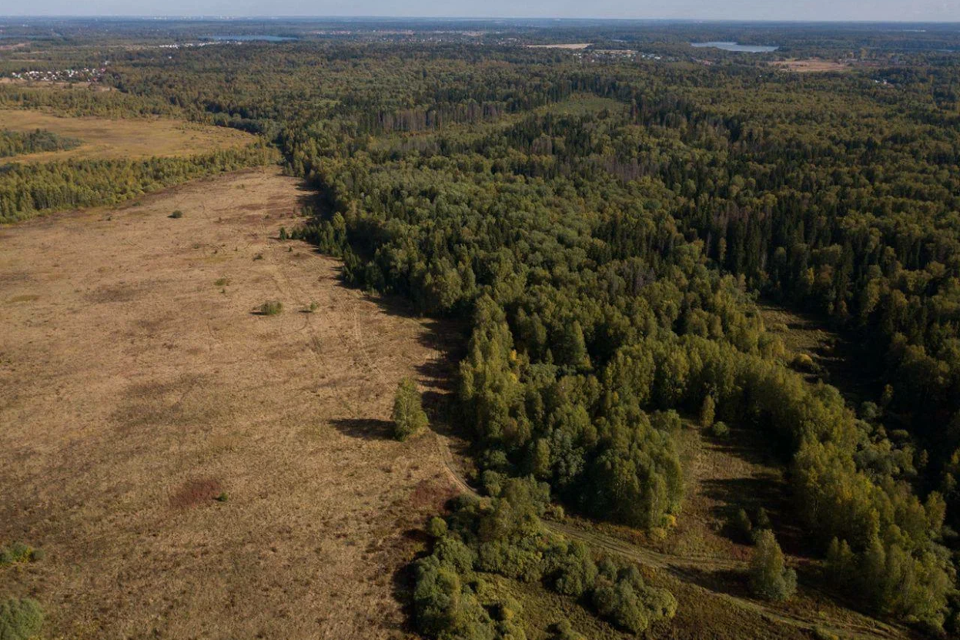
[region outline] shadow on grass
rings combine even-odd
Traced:
[[[334,427],[343,434],[351,437],[369,440],[393,440],[394,423],[390,421],[373,419],[337,419],[330,422]]]

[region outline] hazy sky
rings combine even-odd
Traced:
[[[71,0],[0,0],[0,15],[134,15],[317,16],[412,16],[473,17],[554,17],[794,20],[847,20],[960,21],[960,0],[590,0],[448,0],[442,3],[423,0]]]

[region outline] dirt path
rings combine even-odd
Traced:
[[[403,637],[407,619],[395,597],[395,574],[422,544],[411,533],[452,494],[440,455],[429,437],[401,444],[389,440],[389,416],[396,383],[438,357],[426,322],[404,314],[402,308],[339,286],[337,261],[317,255],[305,243],[276,241],[281,224],[290,229],[306,191],[273,169],[228,175],[150,196],[127,208],[57,215],[0,229],[0,493],[0,544],[20,539],[47,551],[45,560],[19,569],[0,568],[0,595],[33,596],[48,610],[50,638],[317,638],[334,640]],[[281,300],[284,312],[269,318],[251,313],[266,300]],[[181,220],[167,217],[175,208],[184,212]]]

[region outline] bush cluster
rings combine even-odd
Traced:
[[[529,583],[540,583],[557,593],[577,599],[609,622],[626,631],[640,633],[658,620],[674,617],[677,602],[668,591],[647,585],[636,568],[605,557],[598,561],[584,544],[546,533],[539,519],[549,506],[549,491],[546,485],[531,479],[505,478],[496,495],[482,499],[459,497],[449,519],[433,518],[427,526],[434,539],[431,555],[419,561],[416,568],[417,581],[414,596],[419,630],[429,637],[449,639],[498,638],[523,639],[525,635],[516,619],[521,610],[515,603],[490,602],[486,597],[484,574],[494,574]],[[578,637],[569,626],[561,624],[554,631],[555,637],[569,639]]]

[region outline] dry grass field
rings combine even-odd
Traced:
[[[575,51],[584,50],[592,46],[592,43],[570,43],[566,44],[554,44],[532,45],[526,45],[527,48],[536,49],[551,49],[570,50]]]
[[[3,109],[0,113],[0,128],[18,131],[48,130],[63,136],[79,139],[82,143],[79,147],[68,150],[21,155],[6,161],[46,162],[70,158],[87,159],[139,159],[151,157],[187,156],[221,149],[242,147],[255,141],[255,136],[235,129],[203,125],[168,119],[155,118],[133,119],[114,119],[91,117],[61,117],[40,111]]]
[[[120,209],[60,214],[0,229],[0,488],[0,544],[20,539],[47,552],[42,562],[0,569],[0,596],[33,596],[48,610],[47,637],[76,639],[175,638],[379,639],[405,637],[405,616],[395,596],[398,571],[423,544],[414,531],[454,490],[433,437],[419,437],[402,444],[388,439],[394,389],[403,375],[426,381],[440,358],[429,323],[405,314],[402,307],[339,285],[337,261],[315,254],[307,244],[276,240],[281,224],[289,228],[306,192],[274,169],[241,172],[159,193]],[[269,317],[253,313],[267,299],[283,302],[283,313]]]
[[[769,64],[782,70],[800,73],[846,72],[852,68],[849,64],[841,62],[814,58],[810,59],[805,59],[774,61]]]

